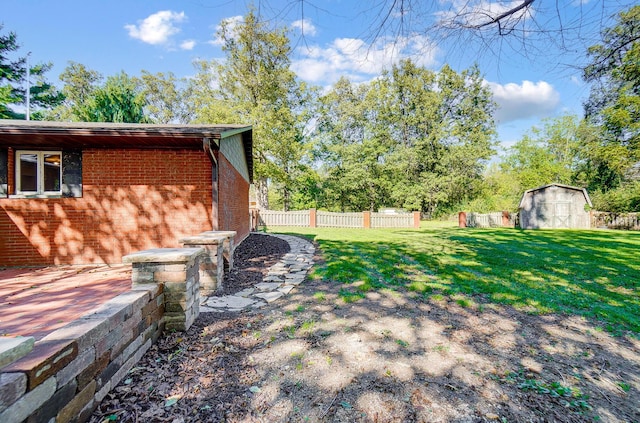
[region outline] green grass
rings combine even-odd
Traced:
[[[421,229],[393,229],[274,228],[276,232],[302,235],[317,240],[326,262],[313,270],[315,277],[342,283],[340,295],[345,302],[355,302],[372,290],[390,289],[402,292],[410,291],[427,299],[440,300],[450,297],[464,308],[476,303],[464,297],[480,294],[491,302],[511,305],[526,312],[542,314],[555,312],[580,315],[599,321],[609,332],[618,333],[627,330],[640,334],[640,233],[627,231],[551,230],[528,231],[506,228],[483,229],[424,224]]]

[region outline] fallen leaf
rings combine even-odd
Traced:
[[[170,407],[176,404],[181,397],[180,395],[173,395],[175,396],[168,397],[165,401],[164,407]]]

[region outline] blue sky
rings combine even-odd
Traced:
[[[294,50],[292,68],[302,79],[327,88],[341,76],[348,76],[354,81],[367,81],[378,75],[382,68],[406,56],[435,71],[447,62],[458,72],[477,62],[500,107],[497,113],[499,140],[503,146],[509,146],[543,118],[568,113],[582,114],[582,103],[588,95],[589,87],[582,82],[578,65],[585,63],[585,48],[597,41],[600,25],[609,16],[633,3],[620,0],[566,0],[559,12],[550,2],[536,1],[540,8],[532,14],[520,16],[523,27],[532,30],[522,37],[498,38],[486,45],[461,33],[446,39],[439,37],[432,31],[425,31],[430,21],[460,8],[464,4],[499,12],[515,2],[479,0],[404,1],[415,9],[402,16],[394,11],[386,21],[389,31],[376,33],[385,10],[376,7],[383,1],[325,0],[254,0],[254,4],[262,15],[275,25],[289,27]],[[151,72],[172,72],[179,77],[188,77],[195,72],[192,62],[197,59],[219,59],[223,56],[216,38],[216,28],[223,19],[237,19],[246,13],[250,2],[227,0],[109,0],[22,0],[16,1],[0,0],[2,32],[16,31],[22,54],[31,52],[31,62],[52,62],[54,66],[49,78],[59,85],[58,76],[72,60],[108,76],[123,70],[130,75],[138,75],[142,69]],[[533,37],[535,28],[555,26],[577,29],[574,34],[562,39],[554,33],[546,39]],[[397,37],[393,31],[401,22],[407,38]],[[495,32],[483,32],[485,39],[494,40]],[[564,49],[558,50],[557,45],[563,43]]]

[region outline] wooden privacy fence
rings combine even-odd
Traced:
[[[459,212],[459,227],[476,227],[480,228],[499,227],[513,227],[517,226],[518,213],[511,213],[507,211],[503,211],[499,212],[493,212],[484,214],[469,212]]]
[[[468,212],[459,212],[459,227],[477,227],[481,228],[490,227],[519,227],[518,213],[511,213],[505,211],[482,214]],[[591,211],[591,228],[610,229],[633,230],[640,231],[640,213],[618,213],[595,211]]]
[[[384,213],[361,212],[349,213],[339,213],[320,211],[313,209],[302,211],[291,211],[287,212],[279,211],[263,210],[257,212],[257,218],[258,226],[286,226],[319,227],[360,228],[420,228],[420,212],[390,214]]]
[[[618,229],[631,230],[640,230],[640,213],[613,213],[609,212],[591,211],[591,227],[594,228]]]

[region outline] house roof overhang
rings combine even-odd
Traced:
[[[205,144],[212,148],[212,139],[218,147],[221,139],[240,134],[242,138],[245,156],[249,170],[249,175],[253,175],[252,140],[252,127],[244,125],[171,125],[119,123],[77,122],[63,122],[0,120],[0,147],[9,147],[25,149],[68,148],[95,148],[106,149],[125,148],[148,149],[203,149]]]

